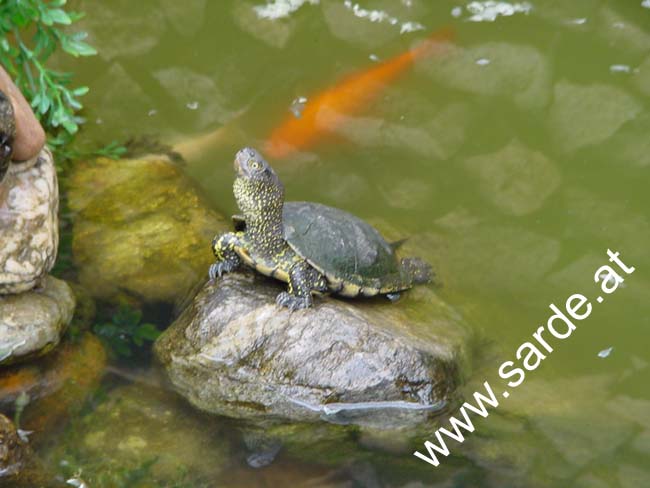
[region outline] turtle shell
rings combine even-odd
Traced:
[[[375,228],[357,217],[339,209],[312,202],[286,202],[283,211],[284,234],[286,240],[293,250],[328,278],[335,292],[350,296],[361,294],[368,295],[376,295],[390,281],[400,274],[399,263],[391,246]]]

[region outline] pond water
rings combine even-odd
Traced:
[[[258,8],[264,0],[69,1],[73,8],[87,12],[82,24],[100,55],[80,61],[62,61],[91,92],[85,97],[87,123],[79,138],[105,143],[150,133],[163,143],[196,149],[183,169],[202,187],[215,209],[227,216],[237,212],[231,189],[233,154],[244,145],[261,148],[271,131],[291,115],[292,102],[302,96],[309,100],[351,73],[364,71],[407,50],[435,31],[451,26],[456,35],[445,52],[421,58],[338,130],[297,156],[270,161],[284,181],[288,199],[316,201],[346,209],[376,224],[392,238],[410,237],[406,247],[432,262],[441,285],[436,292],[464,315],[475,336],[464,394],[469,397],[486,380],[505,387],[497,372],[502,362],[515,359],[515,352],[551,314],[549,303],[561,306],[575,292],[594,299],[600,291],[593,274],[608,261],[607,249],[619,251],[624,264],[637,268],[616,291],[599,303],[568,339],[553,341],[553,351],[498,408],[498,413],[479,422],[474,433],[436,468],[389,446],[319,444],[316,437],[309,454],[283,451],[271,466],[257,470],[247,466],[245,444],[227,419],[206,417],[182,403],[174,411],[184,416],[183,433],[160,439],[171,444],[168,455],[221,456],[212,472],[208,458],[166,486],[375,486],[495,487],[512,486],[637,487],[650,484],[650,401],[648,357],[650,235],[648,177],[650,166],[650,10],[638,0],[537,0],[529,4],[412,0],[272,2],[291,11]],[[121,430],[137,423],[137,412],[169,405],[152,391],[146,406],[129,406],[112,417]],[[107,391],[142,371],[120,364],[121,375],[107,375]],[[110,464],[111,448],[94,462]],[[86,411],[80,422],[91,422],[96,412]],[[198,136],[213,134],[202,147]],[[490,17],[489,3],[501,13]],[[154,486],[141,481],[124,486]]]

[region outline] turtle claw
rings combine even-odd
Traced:
[[[397,302],[400,298],[400,293],[394,292],[392,293],[387,293],[386,296],[392,303]]]
[[[209,267],[209,277],[210,281],[214,281],[217,277],[221,277],[224,274],[228,273],[234,270],[237,266],[237,264],[226,260],[227,261],[220,261],[213,264]]]
[[[279,293],[276,299],[276,303],[280,306],[287,308],[291,311],[308,308],[312,305],[312,301],[311,296],[302,297],[290,295],[287,291]]]

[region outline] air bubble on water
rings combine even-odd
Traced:
[[[511,16],[517,13],[521,13],[528,14],[533,8],[531,4],[526,2],[518,3],[499,2],[497,1],[489,0],[484,2],[475,1],[468,4],[466,8],[472,15],[468,20],[474,22],[493,22],[500,16]]]
[[[99,118],[98,117],[95,121],[96,125],[100,125],[103,124],[103,119]]]
[[[369,59],[375,62],[379,61],[380,57],[375,54],[370,54],[369,57]]]
[[[274,20],[282,18],[286,18],[306,4],[311,5],[318,5],[319,0],[275,0],[272,2],[268,2],[264,5],[253,6],[253,9],[259,18],[263,19]]]
[[[187,108],[191,110],[197,110],[199,107],[199,102],[197,101],[191,101],[193,102],[188,102],[186,105]]]
[[[417,22],[409,21],[403,22],[399,19],[390,15],[386,12],[382,10],[373,10],[362,8],[358,3],[354,3],[350,0],[345,0],[343,3],[344,7],[351,11],[356,17],[367,20],[374,23],[383,23],[385,22],[393,26],[400,26],[400,34],[418,31],[425,30],[425,26]]]
[[[485,58],[480,58],[476,60],[475,63],[480,66],[485,66],[489,64],[490,64],[491,61],[489,59]]]
[[[645,8],[650,9],[650,0],[643,0],[641,3],[641,7]]]
[[[568,21],[569,24],[580,25],[582,25],[586,23],[587,22],[587,18],[576,18]]]
[[[452,7],[451,13],[452,17],[457,18],[461,17],[462,15],[462,11],[463,11],[462,7],[458,6],[457,6],[453,8]]]
[[[598,353],[598,357],[602,358],[606,358],[610,355],[613,350],[613,347],[610,347],[603,350],[602,350]]]
[[[147,115],[150,117],[151,117],[157,114],[157,110],[156,109],[152,109],[148,111]]]
[[[401,34],[418,31],[426,29],[425,28],[422,24],[415,22],[406,22],[401,25],[400,30],[400,34]]]
[[[610,72],[615,73],[630,73],[632,68],[628,65],[619,64],[615,64],[610,66]]]

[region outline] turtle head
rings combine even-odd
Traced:
[[[277,175],[273,169],[257,151],[251,148],[244,148],[237,153],[234,162],[234,167],[237,173],[234,185],[234,194],[239,207],[247,221],[265,218],[274,218],[281,215],[284,198],[284,188]]]
[[[14,111],[10,99],[0,90],[0,180],[1,182],[8,168],[12,154],[15,131]]]

